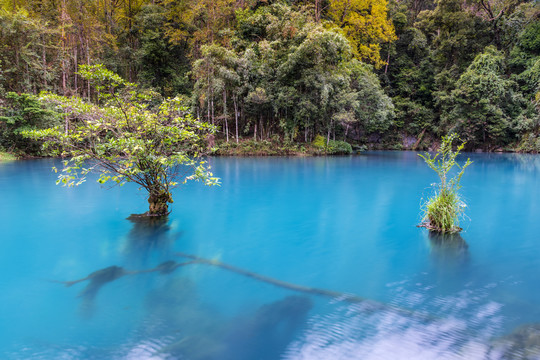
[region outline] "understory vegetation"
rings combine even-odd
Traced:
[[[3,152],[0,151],[0,160],[5,161],[12,161],[17,159],[18,158],[14,155],[9,153]]]
[[[539,152],[540,115],[540,4],[532,0],[351,0],[346,2],[338,0],[148,0],[104,1],[0,0],[0,149],[21,156],[44,156],[40,143],[21,138],[21,131],[54,127],[65,121],[39,95],[42,91],[91,103],[98,99],[99,93],[79,71],[81,65],[102,65],[126,81],[166,98],[180,98],[192,116],[216,127],[215,139],[208,139],[217,154],[346,154],[363,146],[378,149],[437,149],[441,135],[455,133],[466,142],[465,150]]]

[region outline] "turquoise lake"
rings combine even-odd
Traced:
[[[319,158],[210,158],[214,174],[222,179],[221,187],[209,188],[195,182],[174,190],[169,222],[148,227],[125,220],[131,214],[147,211],[146,195],[135,186],[104,188],[95,182],[96,175],[77,188],[56,187],[52,166],[62,166],[59,160],[35,160],[0,163],[0,359],[191,359],[195,360],[430,359],[535,359],[540,357],[540,296],[540,156],[503,154],[464,154],[474,161],[463,176],[461,194],[468,205],[461,235],[443,240],[418,227],[422,198],[429,196],[437,177],[414,152],[369,152],[358,156]],[[208,264],[189,264],[168,272],[137,272],[170,261],[185,262],[179,252],[219,261],[252,272],[292,284],[344,293],[337,298],[288,289]],[[123,270],[122,276],[99,284],[91,279],[67,287],[57,281],[73,281],[114,265]],[[363,302],[353,296],[369,299]]]

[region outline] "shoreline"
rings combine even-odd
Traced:
[[[375,146],[362,146],[354,145],[352,153],[328,153],[321,149],[314,148],[308,144],[297,143],[293,145],[305,147],[304,150],[289,148],[282,144],[283,148],[275,148],[269,151],[261,149],[245,149],[240,146],[236,149],[217,149],[206,156],[215,157],[325,157],[361,155],[367,152],[376,151],[393,151],[404,152],[411,151],[420,153],[436,151],[437,147],[431,147],[428,149],[397,148],[392,146],[385,147]],[[0,162],[49,158],[63,158],[60,156],[38,156],[25,154],[17,156],[12,153],[4,151],[0,151]],[[500,149],[500,148],[493,151],[488,151],[481,149],[476,149],[463,152],[466,153],[506,154],[516,153],[517,154],[528,154],[535,155],[539,152],[527,151],[521,151],[512,148]]]

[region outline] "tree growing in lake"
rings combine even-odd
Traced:
[[[436,172],[440,180],[440,184],[437,184],[434,195],[423,205],[424,212],[421,226],[433,231],[444,233],[455,233],[463,230],[459,226],[459,219],[463,213],[465,206],[459,195],[458,191],[461,187],[460,182],[462,176],[466,168],[472,163],[469,157],[463,166],[456,162],[456,158],[466,143],[459,144],[454,152],[452,149],[452,143],[459,138],[455,134],[442,137],[442,143],[436,155],[432,156],[428,153],[418,155],[424,159],[428,166]],[[460,170],[454,177],[450,177],[449,173],[454,166]]]
[[[45,147],[56,148],[58,153],[72,158],[65,161],[57,182],[69,186],[82,184],[91,171],[97,171],[100,175],[98,182],[103,184],[109,181],[121,185],[127,182],[135,182],[148,192],[149,211],[145,215],[154,216],[168,215],[168,204],[173,202],[170,190],[182,182],[193,180],[203,181],[206,185],[216,185],[220,181],[210,172],[206,162],[200,159],[206,148],[206,137],[214,132],[215,128],[207,123],[201,122],[186,113],[179,98],[169,99],[156,106],[152,92],[141,93],[136,91],[135,86],[100,65],[94,66],[82,66],[79,72],[82,77],[95,85],[97,91],[100,95],[97,104],[88,103],[77,97],[66,97],[49,94],[42,96],[43,101],[53,103],[65,112],[65,125],[43,130],[28,131],[26,135],[32,138],[45,140]]]

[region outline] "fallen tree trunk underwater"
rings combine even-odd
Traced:
[[[435,318],[429,315],[421,313],[417,311],[400,307],[361,297],[357,295],[323,289],[308,287],[287,282],[242,269],[238,267],[216,260],[203,258],[194,255],[178,252],[176,256],[192,259],[193,264],[204,264],[220,268],[279,287],[298,292],[321,296],[329,297],[337,301],[352,303],[362,303],[371,305],[369,310],[373,311],[378,310],[392,310],[410,316],[420,317],[425,320],[434,320]]]
[[[357,309],[358,311],[371,313],[377,311],[392,311],[405,316],[415,318],[426,323],[441,320],[440,317],[415,310],[405,308],[345,293],[323,289],[308,287],[291,283],[276,279],[243,269],[217,260],[204,258],[194,255],[183,253],[176,253],[176,255],[191,260],[179,263],[172,260],[164,262],[154,268],[129,271],[117,266],[111,266],[96,271],[83,278],[72,281],[61,281],[51,280],[52,282],[65,284],[67,288],[80,282],[90,281],[79,295],[84,300],[91,301],[103,285],[118,279],[126,275],[133,275],[156,272],[163,274],[170,274],[180,267],[199,264],[220,268],[228,271],[282,288],[302,293],[327,297],[339,302],[343,302],[355,304],[368,304],[366,308]],[[536,356],[540,353],[536,344],[540,343],[539,324],[529,324],[518,328],[508,335],[493,339],[488,343],[490,351],[493,350],[508,356],[502,358],[523,359],[530,359],[529,354]],[[521,354],[522,349],[527,349],[523,356],[513,357],[517,354]],[[530,346],[526,341],[530,342],[534,341],[534,346]],[[514,349],[518,349],[519,353],[514,353]]]
[[[213,259],[208,259],[193,255],[179,252],[174,255],[191,260],[179,263],[172,260],[167,261],[160,264],[154,268],[139,270],[126,270],[117,266],[112,266],[98,270],[81,279],[70,281],[64,281],[50,280],[51,282],[60,283],[69,287],[80,282],[89,281],[86,287],[80,292],[78,296],[92,301],[102,286],[127,275],[134,275],[146,273],[158,272],[162,274],[170,274],[180,267],[199,264],[211,266],[223,269],[234,273],[279,287],[297,292],[314,295],[327,297],[336,301],[357,304],[361,303],[369,306],[363,311],[390,310],[408,316],[412,316],[420,319],[424,321],[429,321],[436,320],[436,317],[417,311],[361,297],[356,295],[324,289],[308,287],[287,282],[253,272]]]

